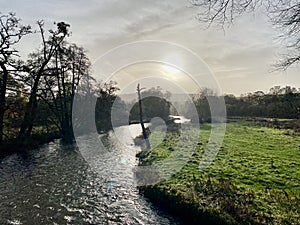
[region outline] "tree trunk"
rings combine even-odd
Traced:
[[[138,95],[139,109],[140,125],[141,123],[143,137],[145,141],[146,145],[146,148],[149,150],[151,148],[147,133],[144,125],[143,118],[142,102],[141,97],[140,90],[141,92],[140,85],[141,84],[138,84],[137,89]]]
[[[0,63],[0,66],[2,70],[3,74],[3,78],[1,83],[0,98],[0,144],[1,144],[3,140],[4,130],[3,132],[4,126],[4,115],[5,111],[6,95],[7,84],[8,76],[8,72],[4,64]]]
[[[46,66],[50,60],[50,55],[43,63],[38,71],[36,76],[34,80],[34,84],[31,90],[31,92],[28,103],[26,104],[25,113],[21,126],[18,137],[20,139],[22,139],[31,135],[34,120],[36,115],[37,103],[37,96],[38,86],[43,73]]]
[[[62,128],[62,132],[61,133],[63,142],[67,143],[68,144],[73,143],[74,141],[74,135],[73,130],[71,126],[66,126],[66,125]]]
[[[31,135],[34,120],[36,115],[37,101],[36,96],[39,82],[41,75],[41,73],[39,73],[34,81],[34,85],[31,91],[30,97],[28,102],[26,106],[25,113],[21,126],[19,133],[19,138],[22,139]]]

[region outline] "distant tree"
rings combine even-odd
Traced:
[[[172,97],[170,93],[165,91],[160,87],[159,86],[155,88],[153,87],[149,89],[143,90],[143,92],[141,92],[142,103],[143,107],[143,118],[147,121],[148,121],[155,117],[159,117],[166,121],[167,120],[169,119],[171,103],[169,102],[169,98]],[[139,107],[137,102],[136,105],[135,103],[130,111],[130,121],[139,121]]]
[[[88,73],[80,79],[79,84],[76,89],[76,93],[75,97],[73,101],[72,118],[72,123],[74,130],[77,133],[74,135],[81,135],[96,131],[95,130],[95,103],[99,94],[97,81]]]
[[[111,117],[111,111],[115,100],[120,101],[116,93],[119,89],[116,82],[114,81],[108,81],[110,82],[99,83],[97,86],[96,92],[97,98],[95,109],[95,118],[97,131],[100,133],[103,132],[110,130],[112,128]]]
[[[169,91],[166,91],[164,90],[159,86],[155,87],[152,87],[143,91],[142,93],[142,97],[154,96],[157,97],[162,98],[166,100],[170,100],[171,94]]]
[[[300,2],[296,0],[242,0],[237,1],[231,0],[191,0],[193,5],[199,7],[200,11],[198,14],[198,19],[203,22],[208,24],[209,26],[214,23],[222,26],[233,23],[235,18],[245,13],[253,11],[258,8],[262,8],[267,13],[273,24],[283,32],[281,36],[286,44],[288,49],[290,50],[288,55],[284,56],[282,60],[277,64],[277,68],[285,70],[292,65],[300,62],[300,40],[299,36],[300,28]]]
[[[277,95],[281,94],[281,87],[279,86],[275,86],[271,88],[270,87],[269,94],[273,95]]]
[[[22,38],[31,32],[31,27],[29,26],[22,25],[20,19],[16,17],[15,13],[10,13],[6,15],[0,13],[0,144],[3,139],[4,119],[6,100],[7,88],[9,77],[13,70],[15,70],[17,66],[18,68],[19,62],[15,59],[19,57],[18,52],[15,48],[16,46]]]
[[[248,116],[259,117],[282,118],[286,118],[295,119],[300,118],[300,92],[296,88],[288,86],[287,87],[273,86],[267,94],[261,91],[257,91],[252,93],[245,94],[238,98],[231,95],[227,95],[224,97],[225,99],[227,111],[228,116]]]
[[[193,120],[194,122],[197,116],[200,122],[211,122],[211,107],[217,108],[214,112],[214,115],[225,115],[222,111],[218,112],[218,104],[219,104],[221,99],[224,98],[228,117],[258,117],[281,118],[285,118],[296,119],[300,118],[300,91],[293,87],[288,86],[284,87],[276,86],[271,88],[269,92],[265,93],[262,91],[256,91],[251,93],[243,94],[239,97],[232,95],[219,96],[215,95],[213,91],[205,89],[203,89],[197,94],[192,95],[193,103],[185,102],[185,107],[184,116]],[[193,114],[191,113],[194,105],[197,110],[197,115],[193,115],[193,118],[188,116]]]
[[[200,123],[201,122],[210,122],[211,120],[211,111],[210,104],[212,104],[216,99],[217,101],[218,97],[215,92],[211,89],[204,87],[199,90],[198,93],[192,96],[193,102],[197,110]]]
[[[239,99],[233,95],[225,95],[224,98],[226,105],[227,112],[228,116],[238,116],[238,113],[240,109],[240,107],[238,103],[239,103]]]
[[[94,132],[96,127],[97,132],[100,133],[106,132],[113,128],[112,126],[115,125],[115,126],[124,125],[128,123],[128,117],[125,116],[126,112],[126,105],[124,101],[118,96],[117,97],[117,92],[119,89],[115,81],[101,82],[97,82],[93,77],[89,76],[84,76],[81,80],[74,100],[75,102],[73,110],[73,126],[76,131],[76,135],[80,135],[89,133]],[[116,107],[114,109],[115,111],[113,125],[112,122],[112,107]]]

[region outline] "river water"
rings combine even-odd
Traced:
[[[132,136],[140,132],[139,125],[130,125],[130,129],[134,131],[129,136],[127,126],[117,128],[118,137],[123,138],[123,143],[112,132],[101,135],[89,135],[81,137],[79,149],[74,146],[63,145],[59,139],[36,149],[20,154],[14,154],[0,160],[0,225],[11,224],[37,225],[50,224],[56,225],[71,224],[155,224],[179,224],[175,219],[157,209],[139,194],[134,182],[133,169],[138,165],[135,155],[140,149],[133,145]],[[99,153],[92,159],[87,156],[89,152],[93,152],[95,146],[89,141],[96,137],[105,143],[105,152]]]

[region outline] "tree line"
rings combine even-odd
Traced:
[[[46,29],[43,21],[37,21],[37,28],[34,30],[31,25],[24,25],[19,17],[14,13],[7,14],[0,14],[0,144],[6,140],[15,139],[21,141],[26,139],[36,132],[45,132],[58,131],[63,140],[68,142],[73,140],[72,118],[73,100],[76,93],[81,92],[78,94],[93,96],[101,101],[106,101],[114,96],[116,91],[118,90],[115,83],[111,82],[104,83],[98,82],[91,76],[91,63],[84,48],[72,43],[68,40],[70,35],[70,25],[64,22],[54,23],[54,28],[50,29]],[[19,48],[22,47],[24,37],[31,35],[39,35],[40,39],[40,44],[30,53],[26,59],[22,59],[19,54]],[[77,88],[81,86],[80,90]]]
[[[262,117],[273,118],[296,119],[300,119],[300,90],[294,87],[288,86],[283,87],[277,86],[273,86],[266,94],[262,91],[256,91],[248,94],[244,94],[239,97],[232,95],[217,96],[213,91],[206,88],[202,89],[198,94],[192,96],[194,104],[197,110],[200,122],[211,122],[211,117],[210,102],[216,102],[220,101],[220,98],[224,98],[226,106],[227,116],[230,117]],[[188,118],[190,106],[186,105],[186,115]]]
[[[95,127],[99,134],[112,129],[111,113],[114,102],[119,106],[117,120],[114,125],[122,125],[135,122],[139,116],[137,103],[127,104],[116,94],[119,89],[116,82],[112,81],[104,82],[98,82],[91,74],[91,63],[84,48],[70,42],[70,25],[64,22],[54,23],[54,28],[47,30],[43,21],[37,21],[35,30],[29,25],[23,25],[21,19],[17,17],[15,13],[0,14],[0,140],[0,144],[11,140],[22,143],[29,140],[35,133],[46,134],[57,133],[65,142],[72,142],[74,138],[73,128],[82,133],[93,132]],[[169,113],[170,103],[165,99],[170,97],[170,93],[164,92],[159,86],[142,92],[145,115],[145,120],[148,121],[157,116],[167,119]],[[24,36],[38,35],[41,43],[30,53],[26,59],[21,58],[19,54],[19,48],[22,47]],[[124,111],[129,112],[129,117],[125,118]],[[74,102],[81,107],[73,107]]]
[[[130,111],[129,116],[129,122],[138,121],[139,113],[137,103],[132,105],[131,110],[116,93],[119,89],[114,81],[104,82],[97,82],[91,74],[91,63],[84,48],[70,42],[70,25],[64,22],[55,23],[53,29],[46,29],[43,21],[37,21],[35,30],[29,25],[24,25],[21,20],[13,13],[0,14],[0,144],[7,140],[16,139],[20,141],[30,138],[32,134],[37,132],[48,133],[56,130],[65,141],[73,141],[74,137],[73,130],[73,101],[76,94],[83,107],[76,110],[82,110],[82,114],[88,114],[85,110],[91,103],[96,102],[95,111],[95,118],[88,123],[84,121],[78,121],[84,133],[90,131],[94,123],[98,132],[104,132],[111,129],[111,109],[115,101],[119,101],[120,112]],[[224,95],[228,116],[250,116],[280,118],[299,118],[300,112],[300,90],[289,86],[283,87],[275,86],[267,93],[259,91],[237,97],[230,95]],[[166,120],[172,107],[169,101],[170,94],[157,87],[142,92],[145,121],[155,117],[160,117]],[[203,89],[196,95],[192,95],[193,103],[196,107],[200,121],[205,122],[211,119],[208,99],[217,103],[219,97],[215,95],[211,90]],[[21,58],[19,54],[19,48],[22,47],[24,36],[38,35],[41,43],[30,53],[26,59]],[[117,124],[124,125],[124,115],[120,115]],[[190,105],[185,105],[185,116],[189,117]]]

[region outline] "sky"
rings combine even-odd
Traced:
[[[196,18],[199,9],[191,6],[188,0],[72,0],[54,0],[50,1],[40,0],[0,0],[0,13],[15,12],[22,20],[24,24],[31,24],[36,28],[35,21],[43,19],[47,28],[54,28],[53,22],[65,21],[71,25],[72,36],[68,39],[85,48],[93,64],[93,74],[100,79],[109,77],[116,80],[122,89],[134,90],[128,87],[134,87],[136,82],[141,82],[144,86],[157,85],[167,88],[169,82],[170,92],[176,92],[176,87],[187,92],[194,92],[203,86],[211,85],[218,88],[222,93],[238,95],[259,90],[268,91],[272,86],[279,85],[284,86],[288,85],[300,88],[300,68],[296,66],[285,71],[273,72],[272,64],[276,63],[286,50],[278,37],[281,33],[270,25],[267,17],[261,12],[249,13],[235,20],[234,24],[223,29],[215,26],[208,28]],[[40,39],[37,34],[26,37],[20,45],[21,56],[26,55],[39,46]],[[152,40],[161,45],[151,46]],[[102,68],[114,68],[106,71]],[[194,58],[198,56],[198,61]]]

